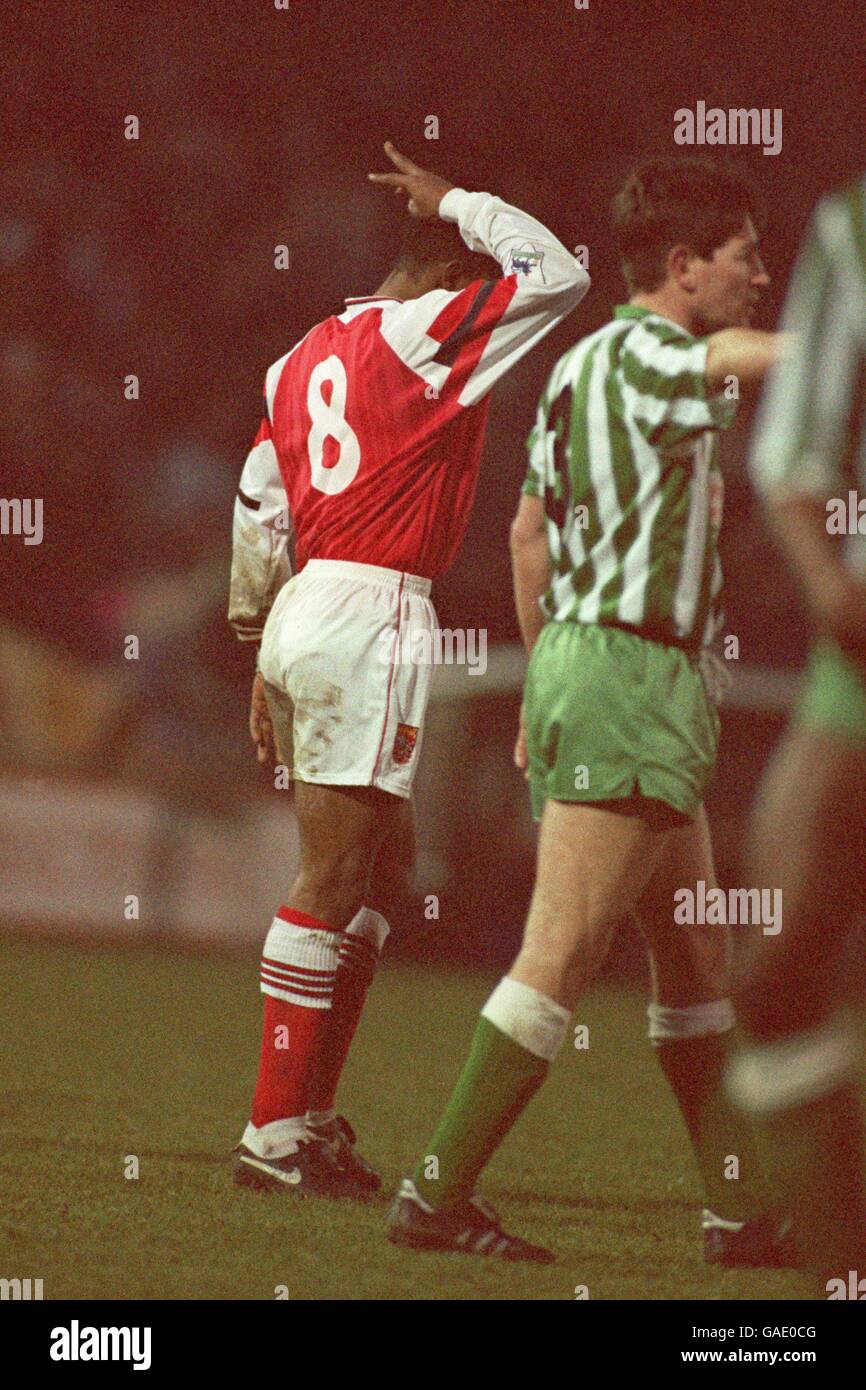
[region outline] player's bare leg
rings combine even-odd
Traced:
[[[723,1078],[732,1040],[735,1018],[730,996],[731,941],[727,925],[675,923],[675,895],[680,888],[694,891],[701,880],[709,891],[717,885],[712,847],[704,808],[692,824],[667,831],[659,863],[639,902],[636,916],[650,950],[652,998],[648,1011],[650,1039],[683,1116],[703,1181],[706,1205],[702,1219],[706,1259],[727,1263],[789,1263],[792,1254],[785,1241],[778,1242],[786,1227],[770,1209],[751,1126],[732,1106],[724,1093]]]
[[[370,786],[341,786],[294,780],[294,803],[300,837],[300,858],[297,874],[289,892],[288,905],[325,923],[341,926],[348,923],[361,905],[368,887],[379,894],[392,895],[411,870],[415,852],[415,824],[411,799],[399,797]],[[260,718],[266,727],[262,732],[251,723],[251,731],[265,759],[271,751],[279,763],[291,769],[293,764],[295,706],[287,693],[264,683],[261,690],[268,702]],[[256,685],[252,696],[256,705]],[[374,875],[378,855],[378,872]]]
[[[398,798],[399,805],[394,816],[390,817],[376,853],[367,898],[370,907],[387,917],[405,903],[411,893],[417,858],[417,816],[414,798]]]
[[[862,1183],[863,1129],[858,1089],[853,1076],[854,1046],[837,1009],[839,959],[854,914],[862,908],[864,886],[862,819],[862,791],[866,770],[866,751],[862,744],[796,724],[785,738],[767,774],[754,813],[751,835],[751,871],[755,885],[782,889],[782,930],[755,940],[742,969],[737,1002],[750,1047],[731,1069],[732,1095],[766,1126],[779,1179],[795,1211],[805,1262],[814,1273],[817,1295],[827,1297],[829,1279],[842,1278],[846,1288],[850,1268],[862,1274],[866,1263],[866,1203]]]
[[[675,891],[681,888],[693,888],[702,879],[709,889],[716,886],[716,874],[710,834],[705,811],[702,807],[695,822],[667,831],[657,866],[638,903],[636,917],[649,947],[653,1002],[666,1008],[680,1008],[711,1003],[728,997],[730,989],[730,934],[727,927],[710,925],[674,925]]]
[[[395,856],[399,864],[407,831],[407,813],[405,800],[373,787],[340,787],[294,782],[294,793],[300,840],[299,870],[287,898],[287,905],[324,922],[345,927],[365,901],[379,851],[387,845],[387,863],[391,868]]]
[[[411,1183],[404,1183],[393,1211],[391,1239],[420,1246],[434,1240],[451,1210],[460,1218],[482,1168],[541,1083],[567,1029],[570,1011],[603,961],[616,923],[629,912],[639,911],[652,952],[655,989],[650,1021],[662,1064],[683,1111],[714,1208],[705,1217],[707,1257],[729,1263],[784,1263],[791,1257],[779,1239],[780,1223],[773,1215],[759,1216],[766,1204],[750,1130],[724,1098],[721,1087],[726,1035],[734,1021],[728,990],[729,945],[726,928],[697,928],[677,936],[673,921],[676,889],[703,879],[711,888],[716,883],[709,834],[703,809],[695,823],[681,829],[659,830],[656,821],[598,806],[547,801],[542,819],[537,880],[521,950],[511,971],[485,1006],[470,1057],[438,1130]],[[735,1157],[741,1167],[736,1199],[725,1188],[725,1161]],[[477,1248],[471,1231],[468,1248]]]
[[[541,822],[537,878],[521,950],[508,976],[499,983],[482,1011],[468,1060],[436,1131],[411,1180],[404,1181],[391,1213],[391,1241],[417,1247],[455,1248],[507,1258],[540,1259],[547,1253],[503,1234],[494,1215],[471,1196],[482,1169],[538,1089],[564,1039],[573,1006],[605,957],[616,923],[632,909],[655,867],[664,839],[643,819],[591,805],[547,800]]]
[[[661,852],[661,839],[642,819],[587,804],[550,801],[546,802],[540,829],[537,874],[521,948],[507,979],[532,989],[571,1010],[605,959],[616,924],[632,909]]]

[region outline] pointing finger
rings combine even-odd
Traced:
[[[398,169],[405,173],[417,174],[422,171],[409,159],[397,150],[391,141],[386,141],[384,145],[385,152]]]

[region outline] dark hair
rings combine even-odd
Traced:
[[[725,163],[705,156],[660,158],[646,162],[632,172],[613,201],[613,224],[621,264],[630,292],[655,290],[665,281],[665,259],[670,248],[679,243],[687,244],[697,255],[706,258],[740,230],[748,215],[760,231],[765,219],[764,206],[749,180]]]
[[[414,273],[433,263],[459,262],[462,270],[472,278],[492,279],[501,276],[501,268],[495,259],[485,254],[471,251],[467,246],[455,223],[446,222],[439,218],[413,219],[403,237],[394,268]]]

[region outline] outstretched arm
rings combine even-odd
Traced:
[[[406,302],[383,323],[382,334],[402,361],[436,390],[436,398],[447,396],[465,407],[477,401],[579,303],[589,286],[589,274],[542,223],[488,193],[466,191],[417,166],[387,143],[386,152],[401,172],[370,175],[371,179],[407,196],[412,214],[419,217],[437,216],[456,223],[467,247],[495,258],[502,268],[502,279],[476,281],[461,291],[435,290]]]
[[[788,335],[744,328],[730,328],[714,333],[708,338],[705,375],[709,391],[713,393],[722,389],[731,376],[746,387],[759,385],[780,359],[785,349]]]

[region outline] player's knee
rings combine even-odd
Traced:
[[[610,940],[610,931],[586,939],[576,944],[567,957],[564,966],[563,997],[570,1004],[574,1005],[600,969],[606,956]]]
[[[313,907],[305,909],[322,920],[340,927],[351,918],[363,903],[370,872],[369,856],[354,847],[332,855],[317,858],[315,862],[304,864],[296,883],[296,892],[307,902],[314,903]]]
[[[607,912],[587,912],[564,943],[567,960],[570,967],[578,971],[582,969],[591,974],[595,972],[603,962],[608,950],[612,936],[618,921]]]
[[[589,926],[574,933],[533,930],[527,933],[516,962],[520,977],[547,991],[572,1008],[603,962],[609,946],[614,924],[610,923],[591,930]]]

